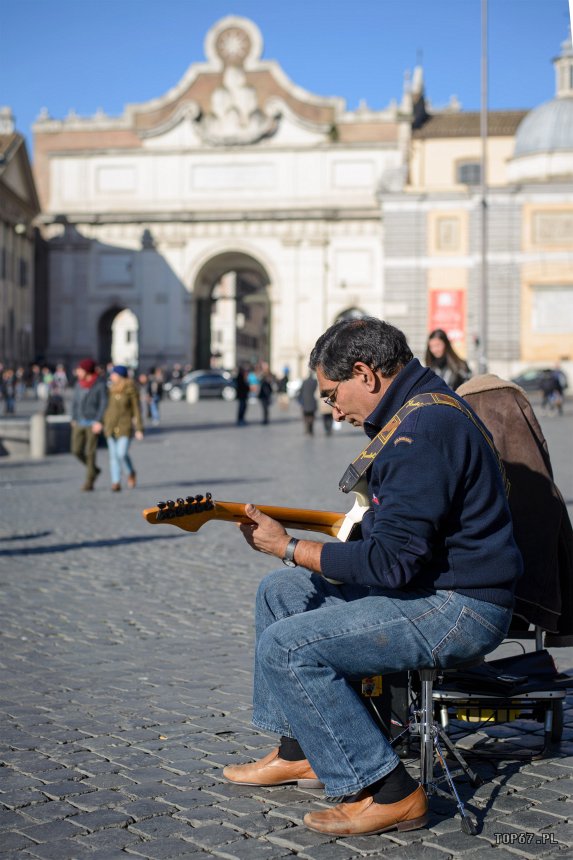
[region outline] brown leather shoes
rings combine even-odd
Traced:
[[[428,822],[428,801],[421,784],[415,791],[401,801],[390,804],[377,804],[366,788],[357,801],[338,804],[334,808],[306,814],[304,818],[305,825],[311,830],[336,836],[377,834],[392,830],[404,831],[422,828]]]
[[[127,476],[127,484],[130,489],[132,489],[136,487],[136,473],[134,472]]]
[[[283,760],[278,757],[279,747],[257,762],[238,765],[231,765],[224,768],[223,773],[226,779],[233,783],[243,785],[272,786],[295,784],[302,788],[322,788],[323,784],[319,780],[307,760],[291,761]]]

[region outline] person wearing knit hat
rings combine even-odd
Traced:
[[[114,365],[110,373],[109,401],[103,419],[103,428],[108,447],[112,492],[119,492],[121,488],[121,479],[122,471],[126,474],[128,488],[133,489],[136,485],[136,473],[129,452],[130,443],[133,434],[137,440],[143,439],[143,427],[139,395],[134,383],[129,377],[127,368],[123,365]]]
[[[78,362],[76,373],[77,380],[74,389],[72,403],[72,421],[71,451],[86,467],[86,478],[81,490],[88,491],[93,490],[95,481],[101,470],[96,465],[96,454],[99,435],[102,431],[102,419],[107,403],[107,390],[104,379],[97,373],[97,367],[95,361],[91,358],[85,358]]]

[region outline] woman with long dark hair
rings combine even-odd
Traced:
[[[449,387],[455,390],[472,375],[468,364],[455,351],[445,331],[441,329],[435,329],[429,334],[428,339],[425,360],[425,364],[444,380]]]

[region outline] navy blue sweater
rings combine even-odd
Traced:
[[[482,433],[465,414],[448,405],[431,405],[414,410],[403,422],[373,462],[368,480],[371,508],[362,520],[362,541],[325,543],[321,557],[322,572],[326,577],[345,582],[394,589],[439,589],[454,590],[491,603],[511,607],[516,582],[522,571],[522,560],[514,540],[510,512],[497,459]],[[372,439],[407,400],[421,392],[441,392],[457,397],[436,374],[413,358],[398,375],[363,427]]]

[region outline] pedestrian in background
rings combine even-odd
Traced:
[[[451,389],[455,390],[465,381],[470,378],[471,372],[467,363],[455,352],[446,332],[441,329],[434,329],[428,337],[425,361],[426,366],[431,368]]]
[[[283,370],[283,377],[279,380],[277,388],[277,401],[281,410],[286,411],[289,407],[289,396],[288,392],[289,374],[289,368],[285,367]]]
[[[13,369],[7,368],[2,373],[0,381],[0,396],[4,403],[4,414],[15,414],[16,390],[16,381]]]
[[[269,424],[269,417],[274,389],[274,379],[266,362],[262,368],[259,384],[258,398],[261,404],[263,415],[262,424]]]
[[[333,417],[332,408],[325,403],[322,399],[319,399],[319,409],[322,419],[325,435],[330,436],[332,433],[334,421]]]
[[[96,458],[98,439],[103,427],[102,422],[107,403],[107,391],[105,380],[96,373],[96,362],[90,358],[86,358],[79,362],[76,372],[77,381],[73,391],[71,425],[72,430],[71,443],[71,451],[86,467],[86,478],[81,490],[88,491],[93,490],[94,484],[101,470],[97,467]]]
[[[163,393],[163,375],[161,369],[151,368],[149,374],[147,385],[147,392],[150,415],[153,425],[158,425],[160,422],[160,415],[159,406]]]
[[[542,393],[542,401],[541,405],[542,409],[548,409],[551,415],[556,408],[558,414],[563,415],[563,389],[558,372],[550,369],[543,371],[540,381],[540,389]]]
[[[235,381],[236,391],[236,397],[238,405],[237,418],[237,426],[243,426],[246,424],[246,413],[248,406],[248,401],[250,393],[250,387],[245,369],[240,367],[234,381]]]
[[[121,477],[122,471],[126,474],[128,487],[132,489],[136,486],[136,473],[128,451],[133,434],[137,440],[143,440],[143,427],[139,397],[135,384],[128,376],[127,366],[117,365],[112,368],[109,376],[110,384],[108,395],[108,403],[103,419],[103,429],[108,445],[111,480],[111,490],[118,493],[121,489]]]
[[[308,435],[313,435],[314,431],[314,424],[317,405],[316,390],[317,392],[317,381],[314,372],[310,371],[308,375],[303,382],[299,394],[299,402],[301,406],[304,426],[304,432]],[[332,412],[330,407],[328,411]]]

